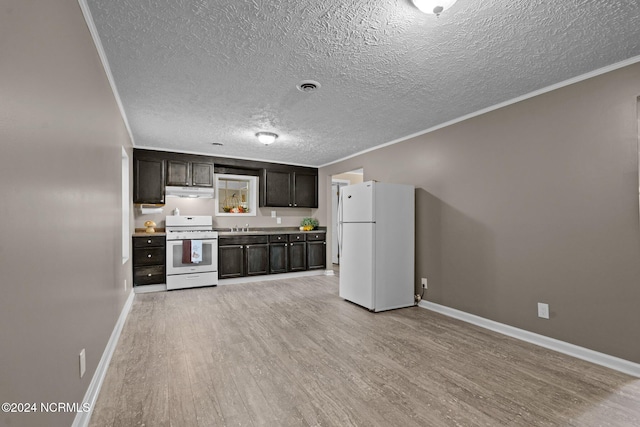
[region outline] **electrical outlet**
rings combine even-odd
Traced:
[[[275,210],[274,210],[272,211],[271,212],[271,216],[272,218],[276,218],[277,215]]]
[[[276,220],[277,224],[281,224],[282,222],[280,217],[277,217]]]
[[[79,361],[80,377],[81,379],[84,375],[86,370],[86,364],[85,349],[82,349],[79,355]]]
[[[422,287],[423,289],[427,289],[428,287],[427,282],[427,278],[422,278],[421,281]]]
[[[545,303],[538,303],[538,317],[546,319],[549,319],[549,305]]]

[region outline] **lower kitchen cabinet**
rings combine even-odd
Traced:
[[[219,279],[241,277],[245,275],[244,258],[244,245],[232,244],[223,241],[226,239],[219,238],[218,257],[219,257],[218,264]]]
[[[271,274],[284,273],[288,272],[288,236],[285,234],[269,235],[269,271]]]
[[[245,245],[246,269],[246,275],[248,276],[269,274],[269,245],[266,243],[258,243],[258,244]]]
[[[306,249],[305,234],[289,234],[289,245],[288,249],[289,265],[288,271],[294,272],[297,271],[303,271],[307,270],[306,257]]]
[[[164,284],[166,281],[165,268],[166,244],[166,240],[164,236],[137,236],[133,238],[133,282],[134,286],[157,284]]]
[[[326,233],[311,233],[307,235],[307,270],[322,269],[326,268]]]
[[[234,278],[248,276],[269,274],[269,253],[268,236],[245,236],[219,237],[218,258],[218,265],[219,279]]]
[[[314,269],[322,269],[326,267],[325,244],[325,233],[277,233],[279,234],[236,236],[219,236],[218,262],[219,279],[225,279],[259,275],[306,271]]]

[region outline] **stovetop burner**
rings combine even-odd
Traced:
[[[212,222],[212,216],[166,216],[166,224],[167,240],[193,239],[218,238],[218,233],[213,231]]]

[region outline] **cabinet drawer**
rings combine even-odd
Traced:
[[[133,247],[135,248],[154,247],[165,246],[165,236],[146,236],[144,237],[133,237]]]
[[[288,240],[288,236],[285,234],[276,234],[274,235],[270,235],[269,238],[269,242],[272,243],[283,242],[287,242]]]
[[[306,237],[305,234],[299,233],[301,234],[289,234],[289,242],[303,241],[307,240],[304,238]]]
[[[219,237],[219,246],[232,245],[248,245],[253,244],[268,243],[268,235],[258,235],[256,236],[243,236],[223,237]]]
[[[147,265],[155,265],[164,264],[165,260],[165,248],[161,247],[150,247],[148,248],[142,248],[134,249],[133,254],[133,261],[134,265],[138,266]]]
[[[326,233],[317,233],[311,232],[307,234],[306,235],[306,240],[309,241],[324,241],[326,238]]]
[[[163,265],[154,265],[156,266],[140,267],[135,267],[133,270],[133,280],[135,285],[158,284],[165,282],[165,269]]]

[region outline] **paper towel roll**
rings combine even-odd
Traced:
[[[140,208],[140,213],[144,215],[149,214],[159,214],[163,212],[163,208],[151,205],[149,206],[141,205]]]

